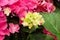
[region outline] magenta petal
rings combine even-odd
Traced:
[[[0,12],[0,17],[4,17],[5,16],[3,12]]]
[[[7,27],[7,22],[6,17],[3,12],[0,12],[0,30],[5,30]]]
[[[4,40],[5,36],[1,35],[0,36],[0,40]]]
[[[4,31],[5,35],[11,36],[10,35],[10,33],[8,29],[7,29],[5,30]]]
[[[27,12],[23,10],[21,11],[20,11],[18,15],[19,17],[20,18],[25,17],[25,16]]]
[[[0,35],[6,35],[10,36],[10,33],[8,29],[4,29],[6,30],[0,30]]]
[[[7,24],[4,22],[5,23],[0,23],[0,30],[5,30],[7,28]]]
[[[0,35],[4,35],[6,34],[2,31],[4,30],[0,30]]]

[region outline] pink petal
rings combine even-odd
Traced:
[[[1,35],[0,36],[0,40],[4,40],[5,36]]]
[[[0,30],[5,30],[7,28],[7,24],[5,23],[0,23]]]
[[[5,30],[7,27],[7,22],[6,17],[3,12],[0,12],[0,30]]]
[[[9,26],[9,31],[12,33],[18,32],[18,31],[20,28],[18,24],[9,23],[11,24],[9,24],[10,28]]]
[[[2,10],[1,6],[0,8],[0,12]]]
[[[10,36],[10,33],[8,29],[7,29],[2,32],[6,33],[4,34]]]
[[[18,1],[19,0],[7,0],[9,1],[8,5],[11,5]]]
[[[8,0],[0,0],[0,6],[4,6],[8,4]]]
[[[8,29],[4,30],[0,30],[0,35],[6,35],[10,36],[10,34]]]

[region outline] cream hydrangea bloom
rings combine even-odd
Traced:
[[[29,29],[33,28],[31,27],[38,28],[38,25],[42,25],[44,23],[44,19],[43,19],[42,15],[36,12],[32,13],[34,12],[28,12],[25,17],[26,18],[22,18],[22,22],[23,20],[22,25],[24,26],[28,26]]]

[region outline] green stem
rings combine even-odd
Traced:
[[[29,35],[28,35],[26,40],[29,40],[30,34],[29,32]]]
[[[15,38],[13,39],[17,40],[18,39],[17,32],[14,36]]]

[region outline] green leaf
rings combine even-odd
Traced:
[[[56,34],[56,35],[58,39],[59,40],[60,40],[60,33]]]
[[[52,37],[48,35],[47,35],[45,39],[46,40],[53,40],[53,37]]]
[[[36,33],[38,34],[30,34],[29,39],[27,40],[53,40],[53,38],[51,36],[40,33]]]
[[[30,30],[28,27],[23,27],[22,25],[21,30],[24,32],[31,33],[37,30],[35,29],[37,28],[32,27]]]
[[[43,16],[45,20],[45,22],[43,26],[49,31],[53,34],[57,36],[56,34],[59,34],[60,36],[59,32],[60,34],[60,9],[57,8],[55,12],[53,13],[42,13]],[[59,39],[59,38],[58,37],[58,39]]]
[[[43,15],[45,20],[44,27],[54,34],[56,34],[58,32],[56,27],[55,24],[56,26],[55,21],[56,23],[54,16],[54,14],[45,14]]]

